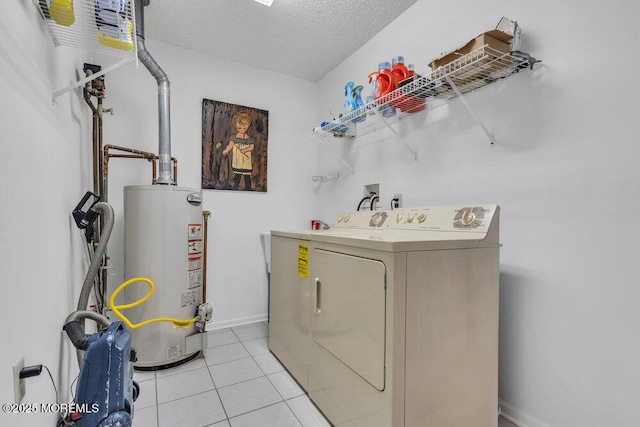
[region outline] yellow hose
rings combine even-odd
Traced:
[[[186,328],[197,320],[197,318],[187,319],[183,320],[179,319],[163,317],[150,319],[133,325],[119,310],[129,309],[137,306],[148,300],[155,290],[155,285],[149,278],[133,278],[121,284],[112,294],[109,299],[109,307],[125,324],[129,329],[136,329],[149,324],[159,322],[172,322],[175,328],[180,327]],[[119,293],[122,290],[129,285],[136,282],[146,282],[149,286],[149,290],[144,297],[132,303],[121,305],[114,305],[115,298]]]

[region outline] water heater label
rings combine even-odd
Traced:
[[[176,358],[180,356],[180,347],[175,345],[173,346],[169,346],[167,349],[167,360],[175,359]]]
[[[202,269],[195,269],[197,270],[192,270],[188,272],[188,289],[194,289],[200,287],[202,284],[202,280],[203,274]]]
[[[189,241],[188,244],[188,253],[189,255],[194,254],[200,254],[202,251],[202,241],[198,240],[193,240],[195,241]]]
[[[188,270],[190,271],[198,269],[202,269],[202,257],[200,256],[197,256],[193,257],[189,257],[188,259],[189,265]]]
[[[196,299],[195,292],[196,291],[187,291],[180,296],[182,297],[181,306],[184,307],[189,306],[195,304]]]
[[[191,193],[187,195],[187,201],[192,205],[197,206],[201,205],[202,201],[201,195],[198,193]]]
[[[202,225],[200,224],[189,224],[188,229],[188,240],[201,240],[202,238]]]

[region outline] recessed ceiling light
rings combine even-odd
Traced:
[[[256,1],[263,4],[267,6],[271,6],[273,2],[273,0],[254,0]]]

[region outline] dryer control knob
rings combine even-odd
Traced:
[[[343,219],[343,220],[345,223],[349,221],[350,219],[350,215],[345,215]]]
[[[420,223],[424,222],[426,219],[426,215],[424,214],[419,214],[417,217],[417,218],[419,222]]]
[[[400,223],[403,217],[403,215],[401,214],[397,214],[396,218],[396,222],[399,223]]]
[[[469,210],[465,210],[462,215],[461,220],[462,224],[466,226],[467,225],[471,225],[469,224],[473,223],[476,218],[476,214],[473,211]]]
[[[407,214],[407,222],[411,223],[413,221],[414,217],[414,215],[412,214]]]

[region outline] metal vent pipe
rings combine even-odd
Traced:
[[[169,80],[166,74],[155,61],[146,48],[144,40],[144,6],[148,6],[151,0],[134,1],[135,11],[137,42],[137,52],[138,58],[156,80],[158,84],[158,107],[159,129],[159,148],[158,153],[159,171],[157,183],[167,185],[175,183],[171,175],[171,146],[170,123],[170,85]]]

